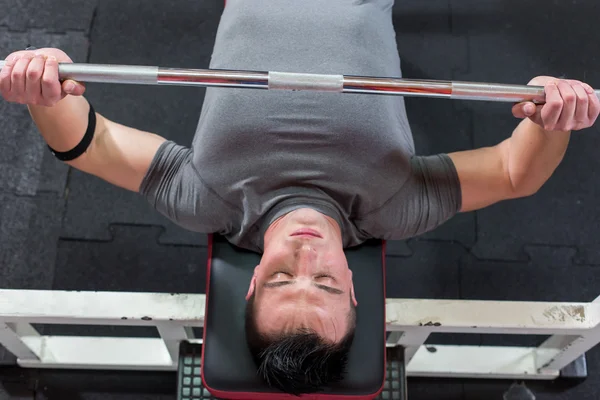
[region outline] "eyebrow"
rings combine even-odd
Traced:
[[[312,282],[314,286],[331,294],[340,295],[345,293],[341,290],[324,285]],[[292,284],[295,281],[292,280],[288,281],[281,281],[264,283],[262,287],[269,288],[276,288]]]

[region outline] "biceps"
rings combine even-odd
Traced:
[[[116,123],[99,116],[99,128],[85,160],[79,165],[73,164],[74,167],[98,177],[114,185],[133,191],[138,192],[141,183],[158,149],[165,139],[157,135],[139,130]]]
[[[482,208],[503,200],[517,197],[512,185],[508,171],[506,167],[504,154],[509,143],[505,141],[496,146],[467,151],[453,153],[449,154],[457,171],[460,183],[462,195],[462,203],[461,212],[471,211]]]

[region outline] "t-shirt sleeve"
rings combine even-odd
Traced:
[[[193,165],[191,149],[176,144],[170,141],[166,141],[159,148],[140,186],[140,194],[158,211],[180,226],[189,230],[204,233],[216,233],[227,234],[227,210],[220,198],[204,185]]]
[[[445,222],[458,213],[461,207],[461,190],[458,175],[453,162],[447,154],[434,155],[436,156],[413,157],[410,162],[411,170],[407,180],[400,190],[379,210],[373,215],[369,215],[365,221],[367,230],[376,237],[391,240],[400,240],[416,236],[432,230]]]

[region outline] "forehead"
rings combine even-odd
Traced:
[[[296,302],[289,301],[277,303],[275,306],[267,304],[259,305],[257,312],[257,323],[262,331],[267,334],[277,334],[293,332],[303,329],[309,329],[316,332],[317,334],[334,342],[340,339],[338,332],[346,332],[348,322],[346,317],[349,310],[345,310],[335,307],[319,307],[303,302]]]

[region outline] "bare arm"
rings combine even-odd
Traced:
[[[503,200],[529,196],[535,194],[551,176],[562,160],[566,151],[572,130],[584,129],[594,124],[600,110],[600,102],[589,85],[574,81],[562,81],[547,77],[539,77],[529,83],[546,85],[546,105],[537,107],[532,103],[523,103],[513,107],[513,114],[520,118],[526,118],[517,127],[510,138],[495,146],[449,154],[456,167],[461,185],[462,197],[461,211],[470,211],[482,208]]]
[[[535,194],[550,177],[563,159],[570,137],[570,132],[552,132],[546,131],[531,121],[527,119],[521,122],[515,130],[510,138],[493,147],[482,148],[474,150],[458,152],[449,154],[456,167],[460,181],[463,201],[461,208],[462,212],[470,211],[486,207],[499,201],[529,196]]]
[[[82,96],[85,90],[84,86],[73,81],[60,82],[58,74],[58,63],[69,63],[73,61],[59,49],[41,49],[37,51],[20,51],[10,55],[0,74],[0,92],[7,101],[28,105],[31,115],[42,135],[50,147],[59,152],[70,151],[80,143],[88,127],[89,103]],[[159,146],[166,140],[156,135],[120,125],[96,113],[97,121],[93,140],[85,152],[75,159],[66,163],[75,168],[94,175],[115,185],[137,192]]]
[[[105,118],[97,113],[97,122],[94,139],[85,153],[76,159],[65,163],[77,169],[96,176],[114,185],[137,192],[144,177],[158,149],[165,139],[157,135],[121,125]],[[87,128],[88,123],[89,103],[82,97],[67,96],[53,107],[35,106],[29,106],[30,112],[43,137],[52,148],[58,151],[67,151],[75,147],[82,138]]]

